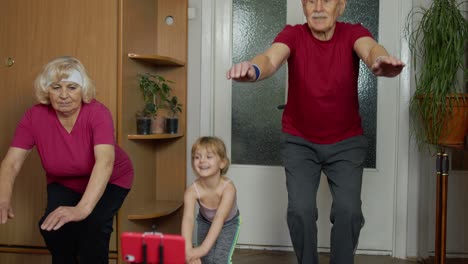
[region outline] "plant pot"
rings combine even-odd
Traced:
[[[165,133],[166,118],[162,116],[157,116],[159,115],[152,117],[152,133],[155,134],[160,134]]]
[[[150,117],[138,117],[136,118],[137,134],[142,135],[147,135],[152,134],[152,118]]]
[[[166,132],[170,134],[177,134],[178,132],[178,118],[167,118],[166,121]]]
[[[457,101],[455,96],[448,96],[447,99],[452,101],[452,106],[453,106],[451,115],[447,114],[441,119],[442,127],[439,137],[435,138],[432,133],[426,133],[428,136],[427,141],[432,144],[441,145],[464,145],[465,138],[468,133],[468,94],[460,94]],[[431,118],[425,120],[424,126],[426,131],[432,131],[433,127],[432,120]]]

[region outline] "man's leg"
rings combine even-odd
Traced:
[[[330,190],[333,198],[333,202],[331,212],[330,219],[333,225],[331,235],[331,246],[330,263],[335,264],[350,264],[354,263],[354,252],[357,247],[360,231],[364,223],[361,207],[361,192],[363,168],[367,150],[367,139],[363,136],[357,136],[328,146],[328,150],[321,153],[326,153],[327,158],[323,168],[324,172],[327,176]]]
[[[319,159],[314,149],[314,145],[299,137],[284,134],[282,154],[283,164],[285,168],[288,196],[287,220],[290,234],[293,245],[299,264],[318,264],[317,241],[317,227],[316,223],[318,216],[316,201],[317,190],[320,182],[321,167]]]

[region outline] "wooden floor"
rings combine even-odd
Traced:
[[[239,249],[236,250],[233,256],[233,264],[296,264],[297,262],[294,253],[289,251],[275,251],[261,250]],[[358,255],[355,258],[355,264],[415,264],[419,262],[413,261],[394,259],[388,256],[380,256]],[[468,264],[468,259],[447,259],[446,264]],[[329,264],[329,259],[327,254],[320,254],[320,264]],[[432,264],[433,262],[429,260],[429,261],[418,263]]]

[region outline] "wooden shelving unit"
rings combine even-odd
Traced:
[[[132,53],[128,53],[128,57],[132,59],[145,61],[153,64],[159,66],[171,66],[180,67],[185,66],[185,62],[169,57],[165,56],[155,55],[144,55]]]
[[[154,219],[160,217],[169,215],[173,213],[177,210],[181,208],[183,204],[183,201],[166,201],[157,201],[151,205],[147,207],[140,207],[134,208],[128,212],[128,220],[137,220]]]
[[[118,214],[117,231],[118,237],[123,232],[141,232],[154,231],[172,234],[180,234],[183,202],[183,196],[186,186],[187,151],[186,132],[187,80],[187,60],[188,0],[183,0],[121,0],[121,26],[120,31],[121,40],[119,54],[121,80],[118,91],[118,121],[117,132],[118,142],[131,158],[134,166],[135,176],[132,189]],[[171,87],[182,105],[182,112],[179,116],[179,132],[175,134],[163,134],[137,135],[135,113],[142,108],[143,100],[138,87],[138,78],[141,73],[153,73],[164,76],[168,80],[172,81]],[[175,23],[169,24],[164,23],[169,15]]]
[[[164,139],[179,138],[184,136],[184,135],[179,133],[177,134],[160,134],[142,135],[134,134],[128,135],[128,139],[135,140],[145,140],[160,139]]]
[[[135,176],[132,188],[117,216],[111,240],[109,256],[112,264],[121,263],[119,239],[121,233],[127,231],[142,232],[154,230],[165,233],[180,234],[181,210],[184,191],[186,187],[187,149],[186,135],[187,73],[188,0],[141,0],[97,1],[91,0],[69,1],[22,1],[6,0],[0,9],[4,14],[15,13],[15,16],[3,15],[0,19],[5,28],[0,34],[9,48],[3,57],[12,57],[17,62],[0,73],[1,81],[5,80],[5,109],[11,109],[0,115],[5,134],[13,135],[17,123],[27,107],[35,103],[31,95],[30,85],[41,67],[50,58],[65,55],[75,56],[84,63],[97,88],[97,99],[108,107],[114,118],[117,141],[132,160]],[[0,263],[36,263],[41,264],[50,263],[50,259],[37,225],[38,216],[42,215],[47,200],[46,189],[36,187],[43,184],[44,178],[36,176],[42,169],[38,154],[33,152],[24,165],[15,185],[17,189],[14,193],[14,208],[23,216],[0,227]],[[135,113],[141,109],[143,101],[138,85],[138,74],[150,72],[157,73],[174,82],[172,89],[182,105],[183,112],[179,115],[179,134],[136,135]],[[41,44],[57,35],[65,37],[56,40],[52,45],[39,45],[28,40],[33,36]],[[12,137],[5,137],[1,142],[5,152]],[[48,16],[52,7],[62,11],[54,16]],[[12,38],[17,32],[19,26],[23,34],[18,38]],[[166,23],[169,16],[173,23]],[[84,33],[77,37],[76,32]],[[69,28],[77,29],[70,32]]]

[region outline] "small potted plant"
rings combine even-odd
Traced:
[[[172,134],[176,134],[178,131],[178,113],[182,113],[182,106],[179,102],[177,96],[174,96],[166,101],[169,109],[169,115],[166,119],[166,132]]]
[[[152,134],[152,114],[154,111],[152,108],[155,106],[151,104],[145,104],[144,108],[136,113],[137,134],[142,135],[147,135]]]
[[[414,70],[416,89],[410,103],[411,124],[419,146],[426,146],[455,145],[462,144],[468,129],[468,96],[464,87],[466,83],[466,66],[464,61],[468,36],[468,23],[463,14],[461,4],[454,0],[434,0],[428,8],[422,7],[416,7],[408,14],[406,29],[406,37],[409,43]]]
[[[174,83],[173,82],[164,78],[163,76],[156,74],[144,73],[146,74],[140,74],[139,83],[139,87],[142,92],[145,106],[141,112],[140,110],[140,115],[146,117],[150,117],[152,121],[151,120],[152,133],[165,133],[165,117],[159,113],[159,110],[165,107],[165,104],[168,100],[171,90],[170,83]]]

